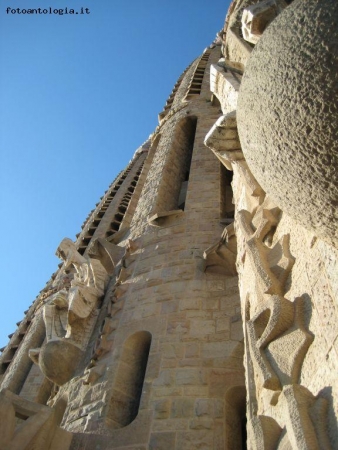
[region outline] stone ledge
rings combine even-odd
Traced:
[[[152,215],[149,215],[148,219],[148,223],[153,226],[158,226],[158,227],[170,225],[168,224],[172,221],[170,220],[176,218],[184,212],[183,210],[179,209],[176,210],[166,211],[161,211]]]

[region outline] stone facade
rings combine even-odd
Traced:
[[[56,253],[64,261],[27,312],[1,355],[0,447],[5,449],[76,450],[91,448],[137,450],[224,450],[334,449],[338,439],[337,344],[338,252],[336,244],[337,217],[334,207],[337,203],[336,144],[334,122],[338,91],[333,70],[326,70],[329,60],[335,68],[338,8],[333,1],[233,0],[224,27],[213,44],[182,73],[159,117],[159,125],[146,143],[137,150],[130,164],[115,180],[87,218],[75,244],[65,239]],[[305,55],[316,55],[317,72],[328,76],[316,79],[317,96],[330,115],[309,112],[309,127],[314,113],[320,130],[333,130],[322,139],[312,132],[303,141],[305,120],[286,119],[292,102],[298,101],[300,111],[310,110],[308,96],[313,99]],[[298,58],[291,72],[293,81],[301,83],[301,96],[297,99],[280,88],[293,58]],[[318,175],[302,179],[302,166]],[[317,27],[301,27],[311,16]],[[294,42],[298,36],[303,44],[301,51]],[[291,48],[297,50],[291,55],[282,54]],[[331,88],[328,102],[327,82]]]

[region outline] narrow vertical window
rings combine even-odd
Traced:
[[[220,221],[225,225],[232,223],[234,219],[234,214],[233,193],[231,184],[233,176],[233,172],[228,170],[223,164],[220,164]]]
[[[178,183],[180,188],[177,202],[177,208],[184,210],[188,186],[193,148],[196,130],[197,120],[196,118],[192,118],[188,117],[184,122],[182,131],[183,131],[182,135],[180,136],[183,149],[182,162],[182,167]]]
[[[188,183],[196,129],[197,121],[197,117],[187,117],[180,121],[176,126],[172,141],[163,171],[155,207],[154,211],[171,211],[179,209],[184,210],[188,186]]]
[[[151,334],[145,331],[141,331],[134,334],[127,339],[124,343],[117,371],[108,414],[108,418],[113,429],[120,428],[128,425],[135,419],[138,414],[147,365],[151,342]]]
[[[225,424],[226,428],[225,432],[226,438],[226,443],[225,448],[243,450],[247,450],[246,413],[246,391],[245,386],[234,386],[227,391],[225,397]]]

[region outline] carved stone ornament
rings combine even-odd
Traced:
[[[324,398],[315,396],[304,386],[300,385],[302,364],[313,339],[313,335],[308,329],[304,320],[305,300],[301,296],[290,300],[285,297],[295,260],[290,251],[290,234],[279,234],[278,228],[283,212],[263,190],[252,174],[245,160],[237,133],[236,110],[219,118],[206,137],[205,143],[215,154],[227,169],[234,171],[234,183],[239,183],[242,188],[236,202],[236,219],[234,224],[236,231],[238,252],[237,267],[240,278],[240,288],[245,319],[245,339],[248,358],[247,373],[247,387],[250,398],[250,406],[247,412],[248,418],[248,449],[253,450],[322,450],[331,448],[325,424],[326,420],[327,402]],[[206,267],[210,269],[222,271],[222,263],[229,268],[229,254],[226,242],[221,242],[205,251]]]
[[[261,450],[299,450],[331,449],[325,424],[326,419],[327,401],[323,398],[314,396],[306,387],[300,384],[301,369],[304,359],[313,340],[313,336],[307,328],[304,319],[304,300],[301,296],[292,301],[285,298],[286,285],[295,261],[289,250],[289,235],[282,235],[278,240],[276,233],[282,212],[265,195],[261,194],[260,204],[250,211],[242,209],[237,213],[240,236],[244,239],[249,273],[253,273],[255,288],[247,287],[246,322],[246,341],[247,351],[250,356],[251,375],[247,376],[248,392],[255,392],[256,407],[248,412],[248,426],[250,449]],[[248,188],[248,195],[252,197],[252,192]]]
[[[48,303],[44,308],[43,315],[46,328],[46,342],[41,349],[32,349],[29,354],[32,360],[39,363],[41,369],[46,377],[58,385],[62,385],[71,379],[84,352],[96,321],[98,313],[99,299],[103,296],[109,278],[107,272],[99,260],[80,255],[72,241],[66,238],[60,244],[56,254],[64,260],[64,270],[76,270],[68,290],[63,289],[50,297]]]
[[[70,446],[72,438],[72,434],[58,427],[58,424],[56,411],[47,406],[29,401],[6,390],[0,393],[0,448],[4,450],[51,450],[59,447],[60,442],[63,450],[68,450]]]
[[[204,252],[203,257],[205,261],[205,265],[204,270],[210,273],[217,273],[229,276],[234,276],[237,274],[236,267],[236,258],[237,254],[236,249],[236,237],[233,222],[224,229],[220,242],[208,248]]]

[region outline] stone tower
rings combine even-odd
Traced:
[[[0,427],[0,447],[5,449],[74,450],[86,449],[165,450],[230,450],[333,449],[338,439],[337,406],[338,333],[337,228],[337,115],[338,93],[336,80],[338,7],[333,0],[263,0],[233,0],[223,28],[214,43],[181,74],[159,118],[159,125],[151,136],[136,152],[127,168],[119,174],[84,223],[75,243],[65,238],[56,251],[63,263],[26,313],[1,356]]]

